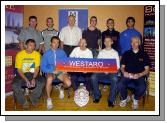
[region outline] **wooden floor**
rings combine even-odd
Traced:
[[[98,104],[93,103],[92,97],[89,98],[89,103],[85,106],[81,108],[76,105],[73,98],[74,98],[74,94],[72,89],[71,88],[70,94],[70,98],[68,98],[67,94],[67,90],[65,90],[65,98],[61,100],[58,96],[59,96],[59,92],[57,89],[53,88],[52,94],[53,106],[54,106],[52,110],[53,111],[132,111],[131,104],[132,106],[132,101],[128,102],[127,106],[122,108],[119,105],[119,99],[117,96],[116,102],[116,106],[112,108],[107,106],[107,99],[109,90],[109,86],[105,91],[101,85],[102,98]],[[146,100],[145,107],[145,111],[154,111],[155,109],[155,100],[154,96],[149,96],[147,101],[147,98]],[[29,112],[30,111],[48,111],[46,106],[46,102],[45,104],[44,101],[41,97],[40,102],[38,107],[34,107],[30,104]],[[14,109],[13,101],[13,97],[12,96],[8,96],[7,98],[6,96],[6,108],[5,106],[6,111],[13,111]],[[20,106],[17,102],[17,111],[22,111],[24,110],[21,105]],[[138,111],[141,111],[142,109],[142,97],[139,102],[139,107]]]

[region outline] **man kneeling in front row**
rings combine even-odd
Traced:
[[[117,86],[121,96],[121,100],[120,105],[121,107],[125,107],[127,102],[127,88],[129,84],[133,84],[134,86],[134,97],[132,105],[133,110],[138,108],[138,101],[139,97],[141,97],[144,93],[146,89],[145,77],[149,72],[149,58],[147,54],[140,49],[139,48],[141,42],[139,38],[137,37],[132,37],[131,41],[132,49],[124,53],[122,58],[121,61],[121,70],[123,75],[120,81]]]

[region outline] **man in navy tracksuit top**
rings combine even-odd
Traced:
[[[63,87],[66,88],[71,86],[71,82],[67,73],[60,71],[56,70],[56,62],[58,59],[62,59],[67,58],[67,56],[65,52],[61,49],[58,48],[60,40],[59,39],[57,36],[53,36],[51,39],[51,49],[47,50],[44,54],[41,60],[41,68],[42,72],[46,74],[47,81],[46,85],[47,101],[47,108],[49,109],[53,108],[53,106],[52,101],[50,96],[52,88],[52,82],[55,78],[56,77],[61,81],[63,82]],[[60,93],[59,98],[64,98],[64,93],[63,88],[59,89],[61,90]]]
[[[105,47],[104,40],[106,36],[110,36],[111,37],[113,41],[112,48],[116,50],[119,54],[120,56],[120,49],[119,36],[119,32],[115,30],[114,25],[114,19],[109,18],[108,20],[107,18],[107,24],[106,22],[107,28],[107,30],[103,31],[102,34],[102,49],[106,48]]]
[[[126,21],[127,29],[120,33],[120,43],[121,55],[120,53],[121,57],[126,51],[131,49],[131,38],[134,36],[136,36],[140,38],[141,42],[141,48],[142,46],[142,37],[140,33],[140,32],[137,31],[134,27],[135,23],[135,19],[132,17],[128,17]]]

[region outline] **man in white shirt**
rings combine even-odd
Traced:
[[[80,39],[79,46],[75,48],[73,48],[75,49],[71,52],[70,57],[77,58],[93,58],[93,54],[92,54],[91,50],[90,50],[86,47],[87,45],[86,39],[82,39],[84,38]],[[87,90],[90,91],[90,87],[91,79],[90,81],[91,73],[86,73],[78,72],[76,73],[71,73],[71,76],[72,86],[74,90],[74,91],[78,88],[79,84],[78,79],[80,77],[84,77],[85,79],[85,85]]]
[[[99,102],[101,97],[101,93],[99,89],[99,85],[98,81],[102,78],[108,78],[111,83],[109,96],[108,99],[108,106],[110,107],[114,107],[114,103],[116,91],[116,84],[118,80],[117,73],[94,73],[91,77],[92,82],[93,94],[93,99],[94,97],[93,101],[94,103],[98,103]],[[113,41],[110,36],[106,36],[104,40],[105,48],[99,52],[98,56],[97,57],[97,58],[102,59],[116,59],[117,67],[118,70],[120,67],[120,62],[118,52],[111,47],[113,43]]]
[[[64,49],[64,50],[66,53],[68,57],[69,55],[72,51],[78,44],[80,40],[82,37],[82,32],[80,28],[76,26],[75,25],[75,17],[72,15],[71,14],[68,18],[68,26],[66,26],[63,28],[62,29],[60,32],[59,37],[61,41],[61,48]]]

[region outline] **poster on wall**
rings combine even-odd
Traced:
[[[6,94],[12,91],[11,87],[11,83],[14,77],[14,72],[15,58],[16,54],[19,50],[18,45],[19,41],[17,40],[18,34],[19,34],[21,29],[23,25],[23,6],[21,5],[6,5],[5,8],[5,90]]]
[[[88,9],[59,9],[59,30],[60,30],[64,27],[68,25],[68,17],[69,15],[73,15],[74,16],[76,21],[75,24],[77,26],[82,30],[86,29],[88,26]]]
[[[149,93],[150,95],[154,95],[155,91],[155,6],[153,5],[146,5],[148,6],[144,6],[144,51],[148,53],[150,60],[150,72],[151,70],[149,77]]]

